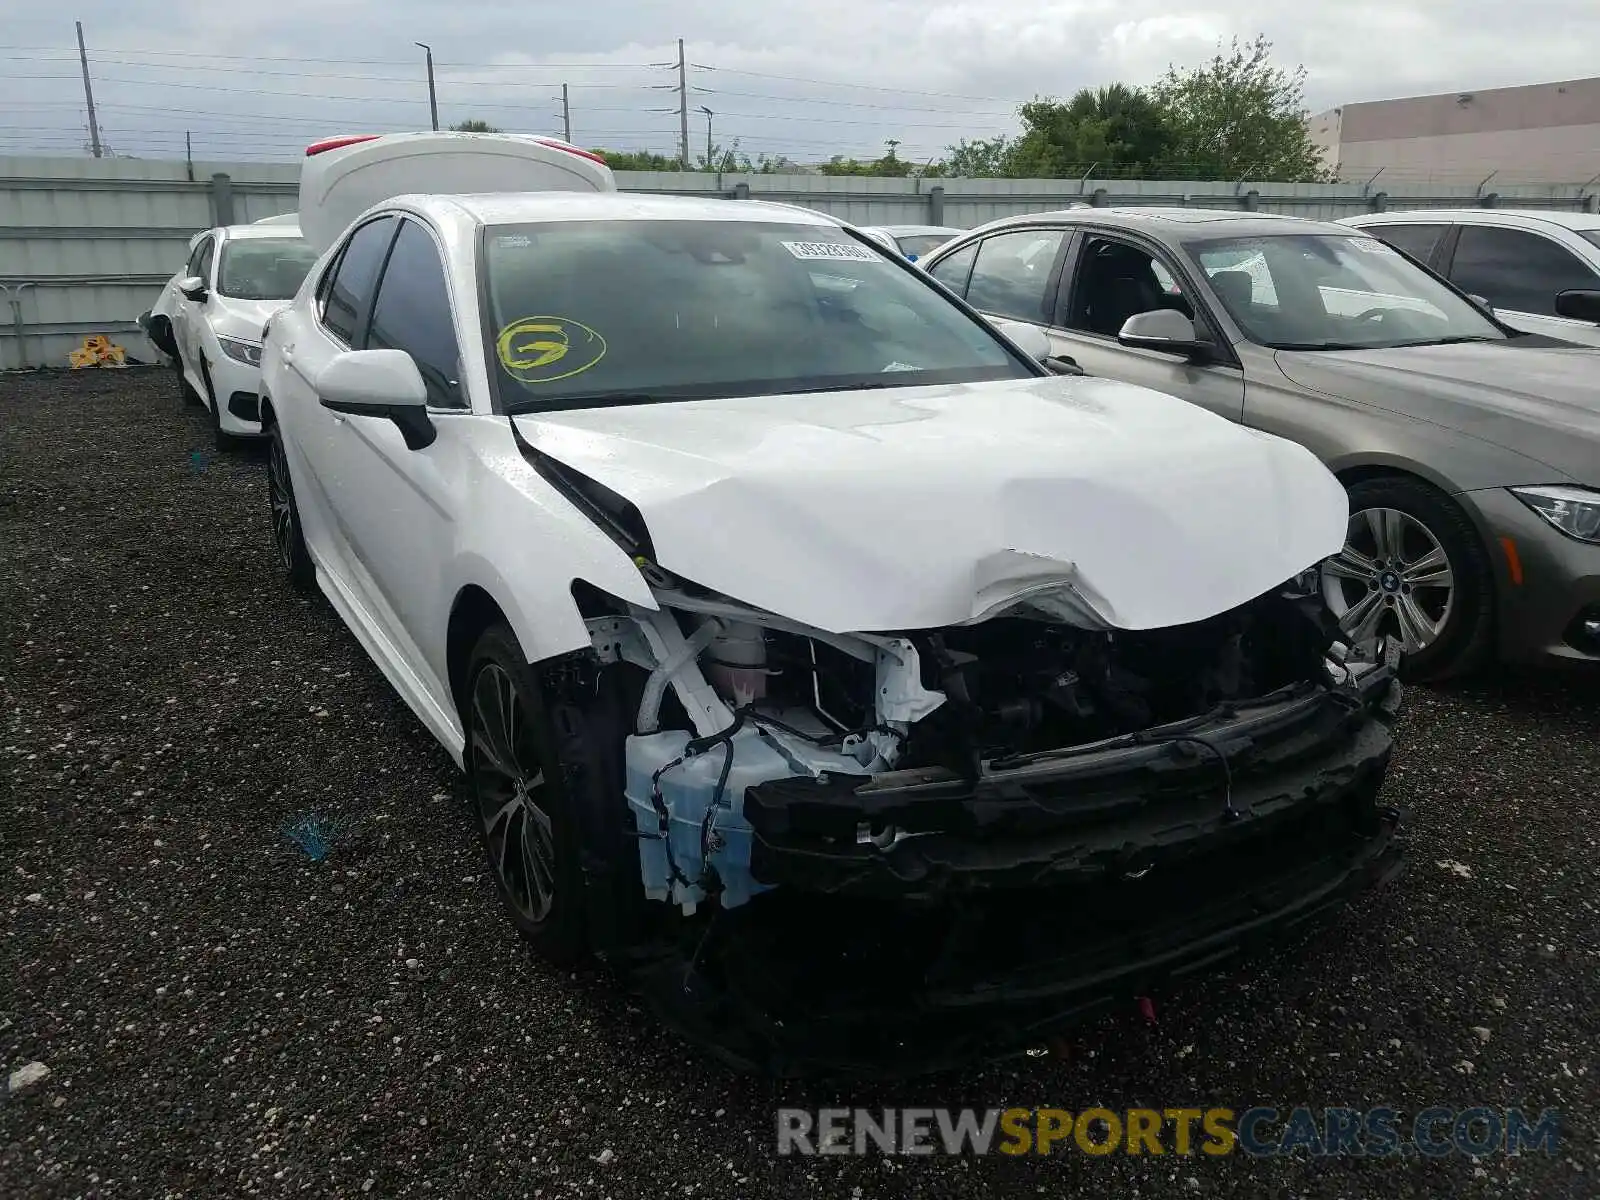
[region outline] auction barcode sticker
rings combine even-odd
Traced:
[[[796,242],[786,241],[781,243],[795,258],[805,260],[840,260],[878,262],[878,256],[868,249],[860,245],[826,242]]]

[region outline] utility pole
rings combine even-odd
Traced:
[[[563,116],[564,138],[569,144],[572,140],[572,132],[569,97],[569,85],[564,83],[562,87],[562,110]]]
[[[705,106],[700,106],[698,110],[707,116],[707,134],[706,169],[711,171],[714,148],[712,133],[712,127],[714,111]]]
[[[431,46],[420,42],[413,42],[419,47],[424,49],[426,54],[426,65],[429,100],[432,129],[437,132],[439,127],[434,74],[434,69]]]
[[[678,41],[679,56],[678,67],[680,102],[680,153],[683,170],[690,170],[689,147],[688,116],[689,107],[688,103],[689,95],[687,83],[686,62],[684,42],[680,37]]]
[[[75,22],[90,133],[92,154],[96,158],[102,157],[102,148],[93,97],[82,23]]]
[[[186,150],[185,160],[186,162],[186,173],[189,181],[194,181],[194,169],[192,149],[192,132],[186,130],[185,138]]]

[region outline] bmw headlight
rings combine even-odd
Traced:
[[[218,341],[224,353],[231,359],[249,366],[260,367],[262,344],[243,340],[219,336]]]
[[[1600,491],[1568,485],[1511,488],[1510,491],[1562,533],[1575,539],[1600,545]]]

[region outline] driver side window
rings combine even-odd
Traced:
[[[210,269],[215,243],[214,237],[206,236],[194,246],[186,267],[186,273],[191,276],[197,276],[209,284]]]
[[[1146,312],[1168,308],[1194,320],[1195,310],[1180,288],[1172,271],[1148,252],[1132,244],[1105,237],[1089,237],[1080,256],[1064,325],[1071,330],[1115,338],[1130,317]]]
[[[459,348],[446,277],[437,247],[429,233],[415,221],[408,219],[402,221],[380,281],[365,344],[366,349],[400,349],[411,355],[426,385],[429,406],[459,408],[467,406],[460,385]]]

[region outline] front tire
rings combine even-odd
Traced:
[[[474,799],[474,814],[500,899],[514,927],[544,958],[558,965],[570,965],[585,957],[583,876],[580,865],[580,838],[560,754],[561,743],[537,672],[528,662],[509,627],[495,623],[481,635],[472,653],[464,704],[465,759]]]
[[[221,424],[220,402],[210,376],[209,371],[202,358],[201,375],[206,391],[205,401],[208,407],[215,449],[219,452],[233,452],[242,446],[242,439],[224,430]]]
[[[1438,680],[1468,672],[1480,663],[1491,642],[1493,607],[1493,574],[1489,559],[1470,520],[1454,502],[1431,486],[1407,477],[1389,476],[1359,481],[1349,488],[1350,517],[1345,548],[1322,566],[1323,594],[1347,637],[1360,644],[1382,635],[1400,640],[1405,650],[1403,673],[1413,680]]]
[[[275,421],[270,427],[270,440],[268,456],[268,487],[274,543],[288,582],[297,592],[310,593],[315,587],[315,568],[305,543],[298,509],[293,490],[281,427]]]
[[[181,400],[184,406],[189,407],[199,406],[203,404],[202,398],[189,382],[185,372],[185,367],[181,354],[173,356],[172,365],[178,385]]]

